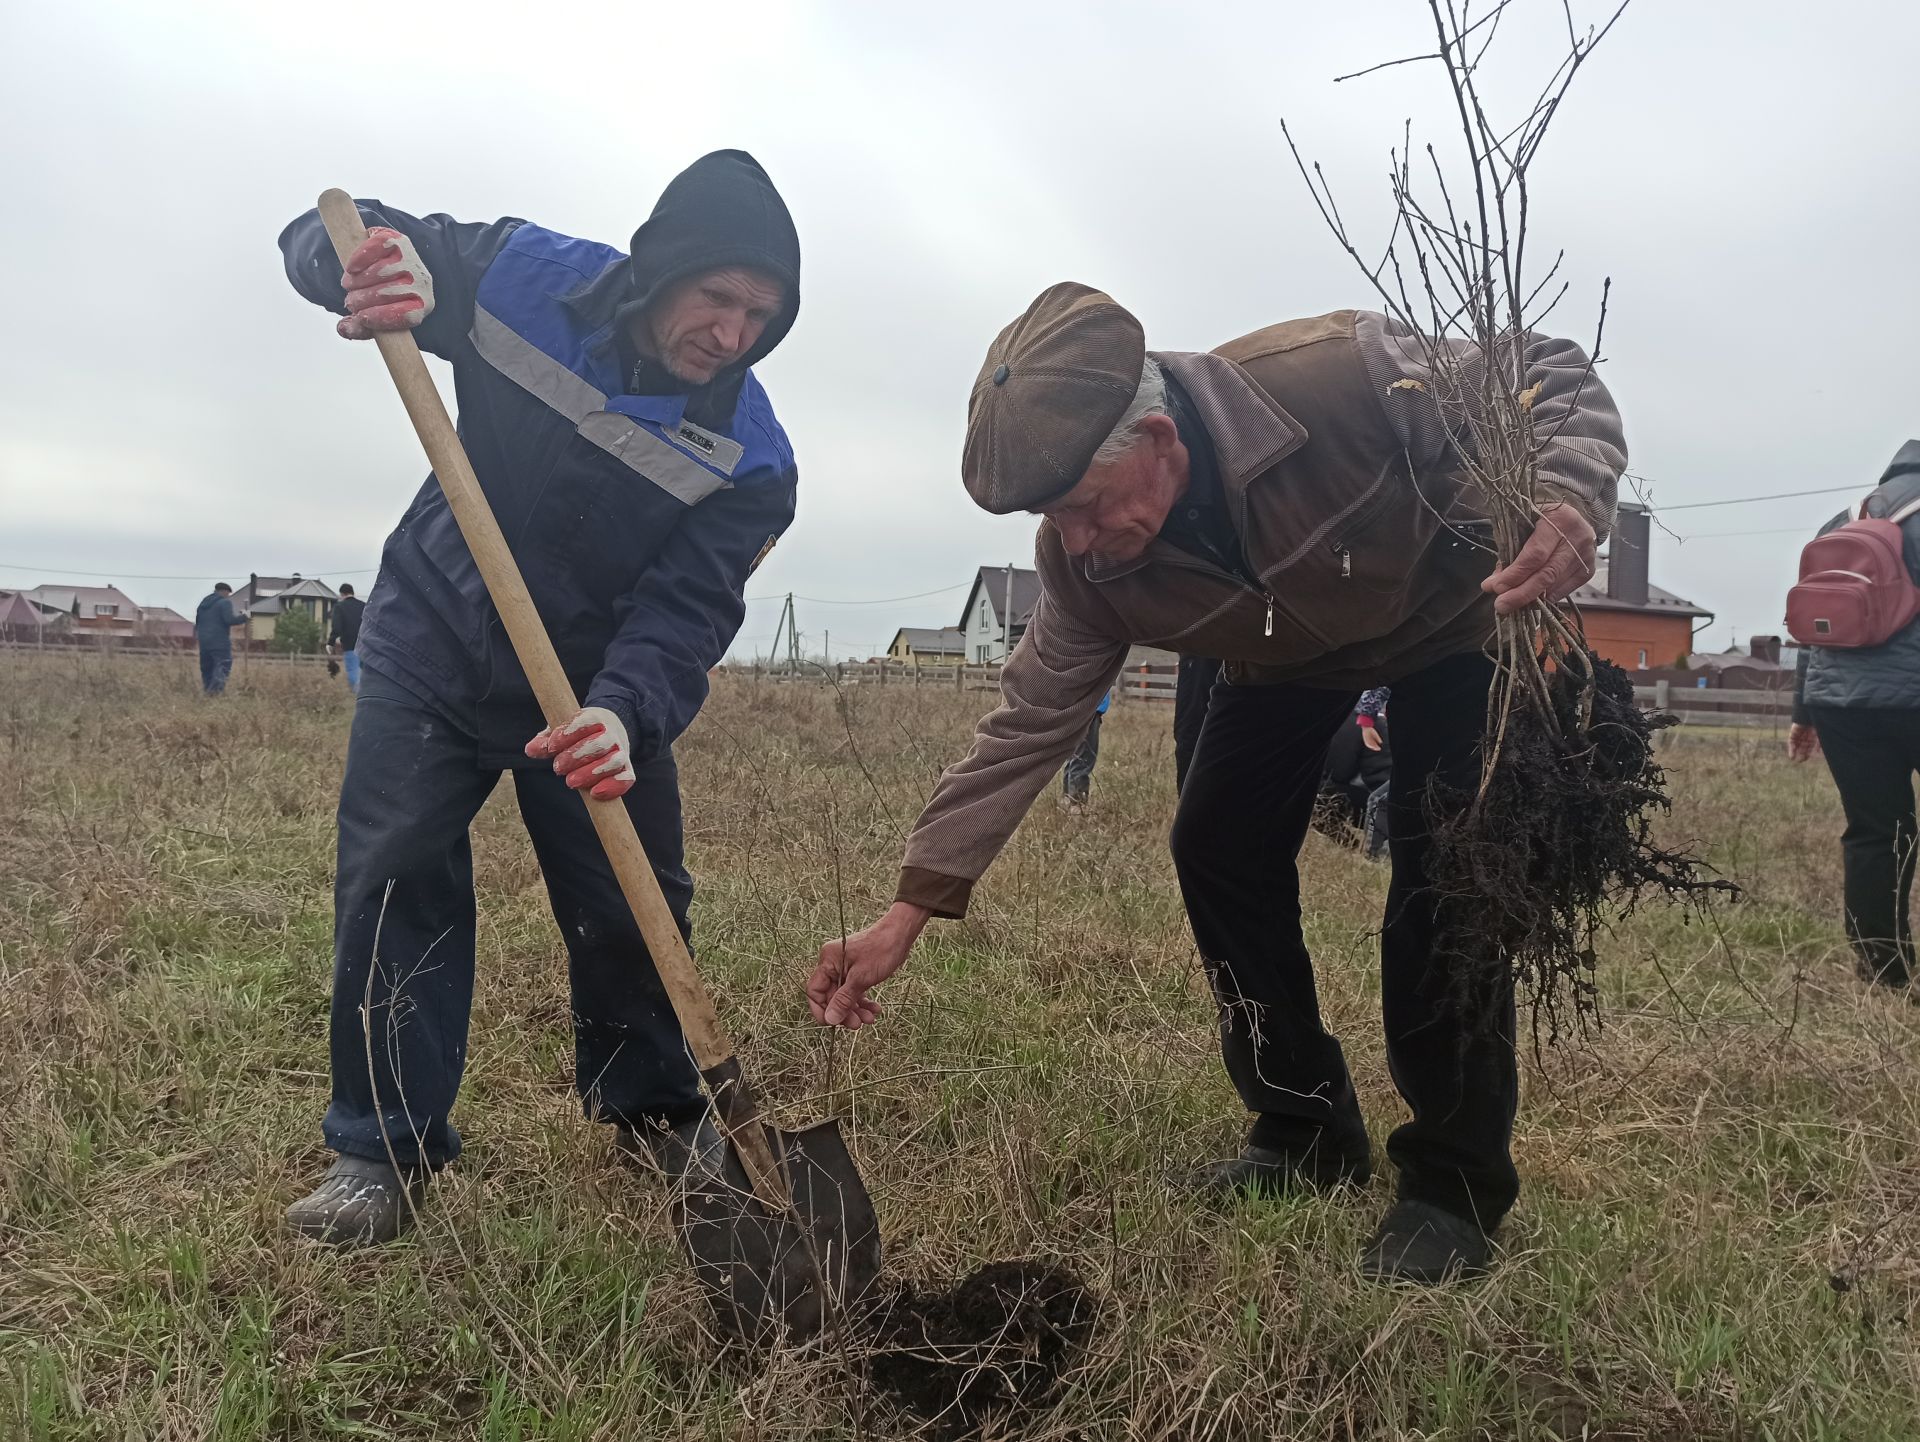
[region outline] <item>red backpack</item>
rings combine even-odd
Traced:
[[[1847,649],[1882,645],[1920,615],[1920,588],[1905,565],[1901,522],[1920,511],[1919,498],[1884,518],[1868,517],[1864,499],[1851,520],[1807,543],[1801,555],[1798,583],[1788,592],[1786,626],[1800,644]]]

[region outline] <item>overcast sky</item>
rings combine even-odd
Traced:
[[[785,193],[803,238],[804,304],[797,328],[760,370],[801,461],[800,516],[748,593],[863,601],[965,586],[975,565],[1030,561],[1033,522],[974,511],[956,478],[966,394],[987,342],[1043,286],[1068,277],[1104,287],[1141,317],[1155,348],[1201,349],[1273,321],[1368,301],[1364,282],[1327,236],[1284,150],[1280,119],[1326,164],[1357,231],[1380,235],[1385,156],[1403,124],[1451,145],[1437,70],[1410,65],[1336,85],[1333,77],[1429,44],[1421,0],[1222,4],[658,5],[129,3],[11,1],[0,51],[1,270],[9,290],[0,360],[0,586],[111,578],[140,602],[189,609],[213,580],[292,571],[365,584],[425,465],[372,349],[348,344],[285,286],[274,236],[326,186],[471,220],[511,215],[623,246],[667,178],[705,150],[750,149]],[[1920,431],[1913,56],[1920,51],[1920,7],[1904,1],[1637,0],[1577,83],[1535,172],[1535,247],[1567,249],[1574,290],[1548,328],[1589,337],[1602,274],[1614,279],[1603,368],[1655,507],[1871,483],[1898,445]],[[1652,579],[1718,614],[1709,642],[1776,629],[1799,543],[1845,496],[1671,511],[1652,555]],[[965,596],[958,590],[879,606],[800,603],[802,630],[844,656],[880,650],[899,624],[953,625]],[[1558,0],[1522,0],[1490,64],[1503,96],[1552,68]],[[738,650],[768,646],[778,599],[752,604]]]

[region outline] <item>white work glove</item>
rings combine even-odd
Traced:
[[[368,339],[378,332],[402,331],[418,326],[434,307],[433,280],[410,239],[388,227],[374,227],[349,259],[342,278],[349,315],[337,323],[338,334],[349,339]]]
[[[587,789],[595,800],[608,801],[623,797],[636,782],[627,730],[617,715],[607,708],[591,706],[582,709],[565,727],[544,729],[526,744],[525,754],[533,758],[553,758],[553,768],[572,789]]]

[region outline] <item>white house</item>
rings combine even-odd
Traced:
[[[1003,660],[1023,634],[1041,593],[1037,571],[1008,566],[978,568],[957,628],[963,633],[968,664],[994,663]]]

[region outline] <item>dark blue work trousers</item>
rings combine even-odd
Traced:
[[[214,649],[202,648],[199,652],[200,673],[203,692],[208,695],[218,695],[223,694],[232,665],[232,649]]]
[[[461,1138],[450,1120],[466,1058],[477,928],[469,826],[498,780],[498,769],[482,765],[477,738],[397,684],[368,668],[356,704],[338,816],[334,985],[331,1018],[332,1101],[322,1125],[327,1144],[341,1153],[441,1165],[458,1155]],[[625,1125],[684,1121],[703,1109],[698,1077],[673,1011],[579,795],[543,764],[512,771],[520,806],[569,955],[577,1084],[588,1117]],[[670,754],[637,768],[637,783],[624,800],[684,937],[693,884],[682,863],[682,824],[676,769]]]

